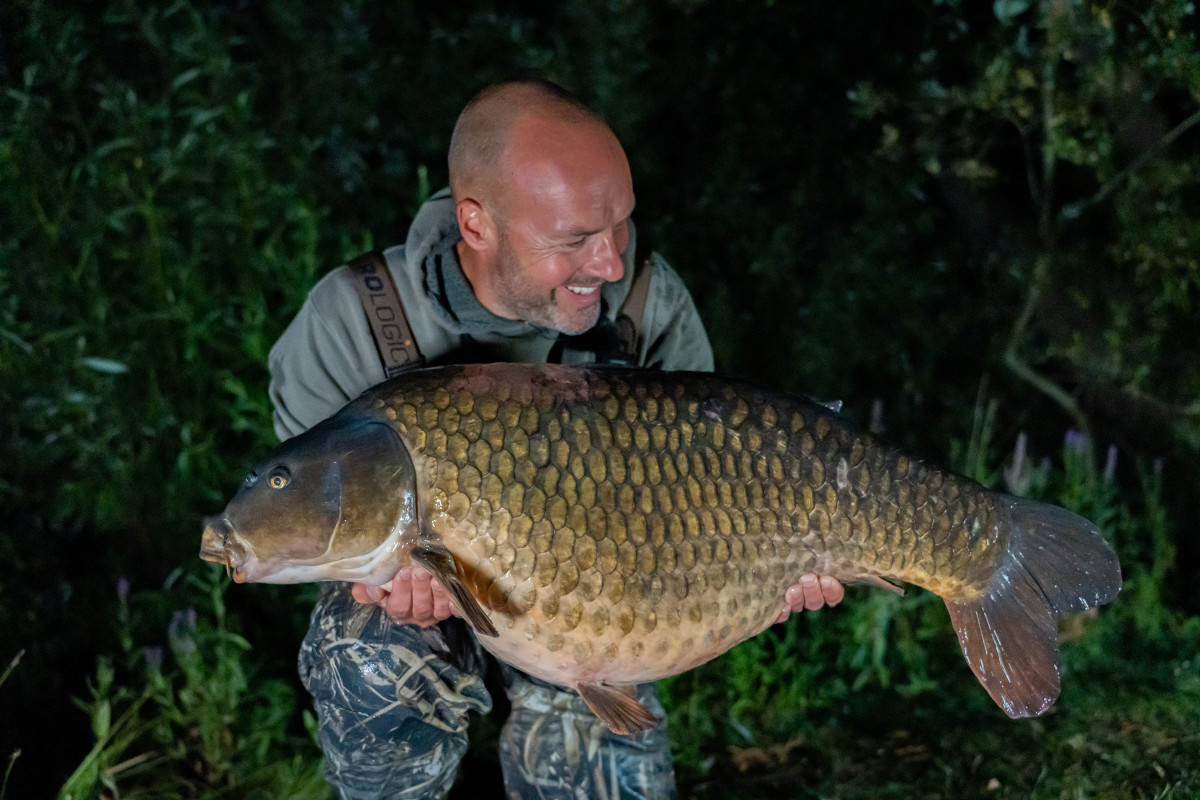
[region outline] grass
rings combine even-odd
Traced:
[[[694,797],[901,798],[1075,798],[1194,797],[1200,790],[1200,768],[1194,758],[1198,741],[1200,628],[1193,620],[1163,637],[1139,629],[1135,611],[1115,606],[1089,622],[1083,638],[1064,645],[1064,692],[1051,713],[1034,720],[1012,721],[994,708],[962,664],[952,641],[939,641],[930,651],[928,666],[936,671],[937,685],[914,696],[873,688],[811,713],[785,733],[777,731],[754,742],[708,744],[709,759],[700,774],[688,774],[689,793]],[[677,715],[673,719],[677,739],[685,726]],[[1118,639],[1125,646],[1111,650],[1099,646]],[[680,765],[694,770],[696,762]]]
[[[251,655],[252,645],[229,627],[224,597],[229,581],[217,570],[200,570],[198,575],[185,575],[182,595],[200,601],[196,606],[173,610],[166,632],[167,647],[135,644],[129,597],[121,596],[117,609],[121,650],[116,657],[101,657],[90,686],[90,697],[76,702],[90,720],[95,744],[58,792],[61,800],[79,800],[109,793],[114,797],[257,797],[324,798],[329,796],[312,733],[296,729],[300,719],[311,729],[312,713],[299,711],[297,692],[288,680],[263,675],[262,663]],[[157,594],[142,599],[155,603]]]
[[[853,589],[843,608],[802,615],[665,686],[682,790],[697,797],[1183,797],[1197,794],[1198,651],[1194,594],[1197,426],[1195,147],[1195,8],[1176,0],[1141,11],[1099,4],[1008,4],[1000,22],[991,4],[880,5],[868,26],[851,6],[761,2],[732,17],[715,2],[529,4],[511,9],[344,2],[312,7],[192,2],[71,4],[18,0],[0,7],[0,525],[0,754],[5,760],[0,797],[325,797],[294,662],[313,596],[308,588],[242,587],[226,596],[219,570],[194,559],[201,517],[219,508],[249,460],[272,442],[266,353],[321,273],[369,246],[398,242],[421,197],[445,182],[444,145],[457,110],[477,86],[523,67],[541,67],[595,99],[628,144],[638,191],[638,220],[694,289],[723,368],[778,386],[845,398],[850,409],[886,397],[892,436],[934,454],[969,420],[974,430],[949,448],[951,464],[981,481],[1064,504],[1100,523],[1128,569],[1125,592],[1097,617],[1072,620],[1063,698],[1052,715],[1027,723],[1002,719],[965,669],[937,598]],[[1120,445],[1115,477],[1081,434],[1056,451],[1065,414],[1005,369],[1008,352],[1044,388],[1067,387],[1097,434]],[[1085,39],[1044,48],[1044,10],[1071,9]],[[1034,228],[1079,198],[1090,199],[1047,243]],[[476,764],[489,766],[495,721],[476,725]],[[1021,433],[1051,460],[995,452]],[[1061,80],[1027,103],[1056,68]],[[1020,153],[1040,155],[1031,174]]]

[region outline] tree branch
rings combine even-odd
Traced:
[[[1020,353],[1020,346],[1049,276],[1049,257],[1044,254],[1038,256],[1023,309],[1014,323],[1004,355],[1004,363],[1013,373],[1058,404],[1071,418],[1074,424],[1081,430],[1085,431],[1089,428],[1087,417],[1071,395],[1051,380],[1035,370]]]
[[[1077,218],[1087,209],[1104,201],[1120,187],[1125,181],[1148,161],[1200,122],[1200,108],[1169,132],[1151,148],[1147,150],[1108,181],[1093,195],[1089,198],[1075,202],[1063,207],[1059,212],[1060,220],[1070,220]]]

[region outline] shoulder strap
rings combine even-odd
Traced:
[[[653,269],[652,256],[637,261],[639,267],[629,292],[619,310],[615,322],[621,353],[636,364],[638,356],[639,345],[644,326],[644,315]]]
[[[391,378],[403,371],[423,365],[424,360],[414,339],[395,285],[382,252],[372,251],[350,261],[348,266],[354,279],[354,284],[370,326],[371,332],[387,378]]]

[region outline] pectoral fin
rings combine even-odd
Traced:
[[[655,727],[659,721],[650,710],[636,699],[636,689],[632,686],[611,686],[601,683],[579,683],[574,687],[588,706],[614,733],[625,736]]]
[[[429,544],[415,547],[411,553],[413,560],[425,567],[442,586],[448,591],[467,621],[477,633],[497,638],[498,632],[476,599],[470,592],[461,577],[460,571],[452,553],[445,546]]]
[[[879,576],[867,575],[869,576],[860,576],[845,580],[842,582],[853,584],[862,584],[876,587],[886,589],[902,597],[905,595],[905,590],[901,587]]]

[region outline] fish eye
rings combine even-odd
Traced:
[[[290,481],[290,473],[286,467],[278,466],[271,471],[267,478],[269,486],[274,489],[281,489],[288,485]]]

